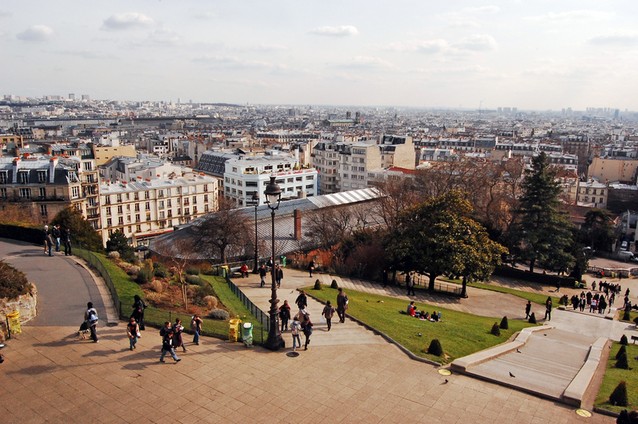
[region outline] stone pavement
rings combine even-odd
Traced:
[[[232,423],[236,422],[291,423],[358,422],[503,423],[612,423],[614,419],[597,414],[587,420],[577,416],[572,408],[551,402],[511,389],[460,375],[440,376],[435,367],[411,360],[394,346],[380,341],[378,336],[351,322],[336,324],[332,332],[315,331],[310,349],[295,358],[287,356],[287,351],[271,352],[258,347],[247,349],[241,345],[204,337],[200,346],[188,346],[188,353],[177,352],[183,360],[175,365],[169,358],[166,364],[159,364],[160,339],[155,330],[145,331],[136,351],[129,351],[124,326],[99,328],[100,344],[76,339],[77,325],[74,311],[66,325],[48,325],[38,322],[26,325],[22,334],[9,341],[3,352],[7,360],[0,367],[0,423],[82,422],[115,423],[133,422]],[[76,300],[67,292],[53,300],[47,297],[40,304],[42,314],[49,314],[49,307],[59,312],[71,308]],[[53,284],[82,285],[82,276],[76,273],[48,274]],[[351,343],[330,343],[330,338],[338,339],[339,326],[350,333]],[[293,277],[287,269],[282,290],[290,290]],[[34,256],[22,266],[33,268],[44,259]],[[20,258],[20,246],[13,244],[12,248]],[[65,257],[54,257],[49,261],[65,261]],[[320,334],[325,337],[326,343],[319,343]],[[306,277],[299,283],[315,281]],[[59,291],[65,291],[64,286],[57,286]]]

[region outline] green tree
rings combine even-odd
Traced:
[[[130,246],[127,238],[122,231],[118,230],[113,232],[107,241],[106,246],[106,252],[115,251],[119,252],[122,259],[128,261],[134,258],[134,249]]]
[[[61,229],[69,229],[71,233],[71,242],[78,245],[83,248],[93,251],[100,252],[104,250],[103,242],[100,235],[84,217],[81,212],[73,207],[67,207],[58,213],[51,222],[51,225],[60,225]]]
[[[575,259],[571,252],[573,241],[572,226],[565,214],[561,212],[559,196],[561,192],[560,186],[556,179],[556,169],[550,166],[546,153],[542,152],[532,159],[532,168],[525,177],[521,186],[523,193],[520,199],[517,223],[514,227],[512,237],[510,241],[517,252],[523,259],[529,262],[530,272],[533,272],[536,264],[557,272],[564,272],[573,267]]]
[[[585,216],[585,221],[581,227],[579,237],[582,243],[596,250],[611,251],[611,247],[615,237],[615,228],[613,219],[609,211],[601,209],[590,209]]]
[[[463,276],[465,282],[470,278],[484,279],[490,275],[495,265],[499,263],[501,254],[507,251],[495,241],[490,240],[484,227],[471,218],[472,207],[460,191],[453,190],[443,195],[430,199],[405,211],[399,215],[395,229],[391,232],[386,247],[386,255],[404,271],[415,271],[429,277],[429,290],[434,290],[435,281],[438,276],[447,275]]]

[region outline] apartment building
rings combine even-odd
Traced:
[[[382,167],[386,168],[394,166],[406,169],[414,169],[416,164],[416,152],[412,137],[407,136],[383,135],[380,140],[379,147],[381,153]],[[365,187],[356,187],[360,189]]]
[[[607,208],[608,192],[608,188],[606,185],[594,180],[589,180],[585,182],[579,182],[578,186],[577,203],[578,206],[583,206],[602,209]]]
[[[318,195],[318,174],[316,168],[306,167],[300,167],[295,157],[281,154],[283,155],[270,155],[255,157],[242,157],[230,158],[225,162],[224,183],[224,197],[234,200],[238,207],[254,205],[252,197],[256,191],[259,196],[259,205],[266,201],[264,193],[266,186],[269,182],[271,175],[275,175],[277,183],[282,191],[281,200],[311,197]]]
[[[217,185],[214,178],[200,173],[192,173],[187,175],[170,178],[137,178],[133,182],[123,181],[113,183],[107,182],[100,185],[101,230],[103,242],[106,243],[112,233],[119,230],[128,238],[134,246],[147,243],[149,238],[168,231],[172,231],[174,226],[186,223],[209,212],[217,210]]]
[[[47,223],[59,212],[70,206],[77,208],[86,216],[94,211],[87,203],[87,185],[82,181],[88,176],[84,174],[81,160],[76,157],[62,158],[57,156],[53,157],[39,156],[26,156],[22,157],[0,157],[0,201],[18,204],[26,210],[30,210],[34,216],[39,216],[42,223]],[[95,199],[92,194],[91,199]]]

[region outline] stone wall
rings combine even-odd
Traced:
[[[9,300],[5,298],[0,299],[0,319],[2,320],[0,323],[0,341],[3,341],[7,336],[7,331],[6,324],[7,326],[6,315],[15,311],[19,311],[21,324],[24,324],[37,316],[36,306],[37,308],[37,289],[33,283],[31,293],[20,296],[16,299]]]

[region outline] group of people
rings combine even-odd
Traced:
[[[275,281],[277,288],[280,288],[284,275],[282,267],[279,264],[275,264],[273,268],[270,264],[270,272],[275,274]],[[258,269],[258,273],[260,277],[260,287],[264,287],[266,284],[266,278],[268,271],[266,264],[262,263]],[[269,260],[269,264],[272,262]]]
[[[56,252],[60,252],[62,243],[64,246],[64,252],[66,256],[71,255],[71,232],[69,228],[61,229],[59,225],[55,225],[51,227],[45,224],[43,237],[44,251],[45,255],[52,256],[52,252],[54,247]]]
[[[430,315],[430,313],[424,310],[418,311],[414,301],[411,301],[408,306],[406,313],[410,316],[423,320],[426,320],[432,322],[438,322],[442,320],[442,315],[441,311],[433,311]]]
[[[159,333],[162,338],[162,347],[160,357],[160,362],[164,363],[165,354],[170,354],[170,355],[176,363],[182,360],[177,356],[175,349],[181,347],[183,352],[187,351],[183,338],[184,329],[185,329],[180,318],[176,318],[174,325],[169,321],[165,322]],[[191,319],[190,326],[193,333],[193,344],[198,345],[203,322],[199,314],[194,314]]]
[[[303,348],[307,351],[314,325],[310,317],[310,313],[307,309],[308,300],[305,292],[301,290],[295,301],[298,311],[292,318],[292,323],[290,326],[293,344],[292,349],[294,351],[302,346],[301,339],[301,332],[305,337]],[[321,314],[327,322],[327,331],[330,331],[332,326],[332,319],[336,312],[341,323],[345,323],[345,315],[348,305],[349,300],[342,288],[339,288],[337,298],[337,308],[334,307],[330,301],[326,302]],[[291,318],[291,307],[286,299],[283,304],[279,308],[279,316],[281,324],[281,332],[288,331],[288,323]]]

